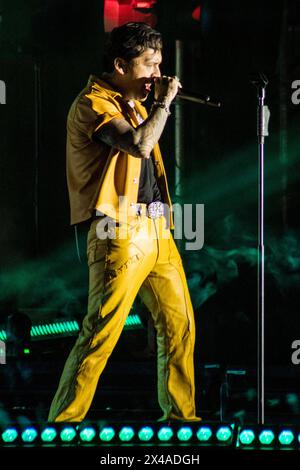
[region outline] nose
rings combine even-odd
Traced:
[[[158,65],[156,66],[155,67],[154,72],[152,74],[152,78],[159,77],[161,77],[161,74],[159,65]]]

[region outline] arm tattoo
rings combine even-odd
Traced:
[[[139,144],[140,153],[143,158],[149,158],[152,150],[154,146],[159,140],[164,128],[168,117],[168,113],[163,109],[158,107],[152,109],[148,118],[136,129],[136,133]]]
[[[125,119],[114,119],[104,126],[98,134],[96,134],[98,138],[110,146],[129,153],[134,156],[140,158],[149,158],[152,150],[154,146],[158,141],[163,131],[169,114],[163,109],[159,107],[154,107],[151,111],[147,119],[141,124],[137,128],[133,128]]]

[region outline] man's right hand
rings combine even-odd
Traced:
[[[168,106],[176,96],[179,88],[183,88],[178,78],[174,77],[163,76],[161,77],[155,77],[154,80],[155,88],[154,97],[156,101],[165,102]]]
[[[125,119],[115,118],[107,123],[96,133],[96,137],[110,146],[130,154],[138,158],[149,158],[154,146],[158,141],[164,128],[168,115],[167,108],[175,97],[181,85],[179,79],[175,77],[155,77],[154,81],[155,85],[155,100],[164,103],[165,109],[157,106],[144,122],[135,128]]]

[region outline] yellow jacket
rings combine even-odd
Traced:
[[[125,119],[134,127],[138,127],[138,121],[131,107],[123,100],[120,92],[113,90],[109,84],[95,76],[91,75],[86,86],[74,101],[69,112],[67,122],[67,179],[69,194],[71,214],[71,224],[76,224],[89,219],[96,208],[109,216],[125,222],[131,220],[126,218],[130,211],[131,204],[137,202],[141,164],[141,159],[133,156],[126,152],[121,151],[93,139],[93,134],[112,119],[117,118]],[[155,164],[156,176],[163,202],[169,206],[169,227],[174,229],[171,208],[171,203],[165,171],[159,146],[157,143],[153,149],[153,159]],[[136,110],[146,120],[147,112],[139,101],[135,101]],[[119,206],[121,196],[126,207]]]

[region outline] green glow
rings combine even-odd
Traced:
[[[160,429],[158,433],[158,439],[161,441],[168,441],[172,438],[173,434],[173,432],[171,428],[169,427],[164,427]]]
[[[282,431],[281,431],[278,438],[281,445],[290,445],[294,440],[294,435],[292,431],[288,430],[284,430]]]
[[[37,325],[32,325],[30,334],[32,338],[36,339],[40,337],[49,336],[56,336],[66,334],[74,334],[80,330],[78,322],[74,320],[74,321],[57,322],[53,323]],[[125,323],[125,327],[134,327],[142,325],[140,318],[137,314],[133,314],[128,316]],[[0,330],[0,340],[5,341],[7,337],[5,330]],[[25,355],[27,353],[24,351]]]
[[[6,332],[4,330],[0,330],[0,340],[5,341],[7,338]]]
[[[75,437],[76,436],[76,432],[74,428],[70,427],[67,427],[63,429],[60,434],[61,440],[64,442],[68,442],[72,441]]]
[[[7,443],[12,442],[14,442],[18,436],[18,432],[17,431],[15,428],[7,428],[2,434],[2,440]]]
[[[227,426],[225,426],[219,428],[216,434],[217,439],[222,442],[225,442],[229,440],[232,434],[232,433],[231,429]]]
[[[36,429],[32,428],[27,428],[22,432],[22,436],[21,436],[23,441],[26,442],[33,442],[36,438],[38,434],[37,433]]]
[[[180,441],[186,441],[190,440],[193,434],[192,429],[189,427],[183,427],[179,429],[177,433],[177,436]]]
[[[131,314],[126,318],[125,327],[137,326],[141,326],[142,324],[140,318],[137,314]]]
[[[212,430],[208,427],[203,426],[203,427],[200,428],[197,433],[197,437],[199,441],[207,441],[211,438],[212,434]]]
[[[262,445],[270,445],[273,441],[275,437],[273,432],[270,430],[265,430],[261,432],[259,436],[259,440]]]
[[[44,442],[51,442],[56,438],[57,434],[56,430],[53,428],[49,427],[44,429],[41,434],[41,440]]]
[[[241,444],[245,445],[249,445],[254,441],[255,437],[255,435],[253,431],[249,429],[246,429],[241,432],[239,439],[241,443]]]
[[[45,325],[45,327],[47,334],[51,334],[51,329],[49,325]]]
[[[134,430],[130,427],[124,427],[120,430],[119,435],[119,437],[121,441],[123,441],[127,442],[131,440],[133,438],[134,434]]]
[[[80,433],[80,438],[82,441],[89,442],[93,440],[96,434],[96,432],[94,428],[88,427],[83,429],[82,429]]]
[[[101,441],[109,442],[110,441],[114,438],[115,434],[115,433],[114,429],[110,427],[107,427],[102,429],[99,435]]]
[[[79,331],[79,325],[77,321],[66,321],[64,322],[58,322],[46,324],[36,325],[32,326],[31,332],[31,336],[35,337],[44,336],[58,335],[68,333],[73,333]]]
[[[26,348],[23,350],[24,354],[30,354],[30,349],[28,348]]]
[[[141,428],[138,434],[139,439],[142,441],[150,441],[152,438],[154,434],[154,432],[152,428],[150,427],[144,427],[142,428]]]

